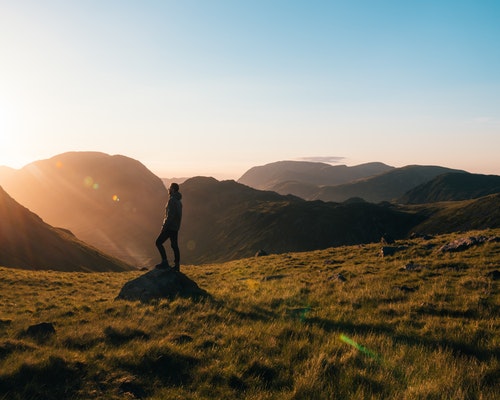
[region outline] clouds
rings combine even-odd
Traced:
[[[314,156],[310,157],[302,157],[298,159],[299,161],[318,162],[332,164],[338,164],[345,160],[345,157],[337,156]]]

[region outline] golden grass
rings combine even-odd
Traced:
[[[250,258],[226,263],[183,267],[183,272],[211,294],[211,299],[195,302],[189,299],[162,300],[147,304],[114,300],[123,285],[142,272],[108,273],[74,273],[27,271],[0,268],[0,399],[215,399],[488,399],[499,398],[500,356],[500,298],[498,283],[487,274],[500,268],[500,244],[491,242],[459,253],[439,253],[438,247],[461,235],[455,234],[433,238],[401,241],[395,245],[405,248],[390,257],[380,257],[378,244],[333,248],[319,251]],[[32,338],[25,333],[29,325],[51,321],[57,333],[49,338]],[[500,237],[500,230],[466,233]]]

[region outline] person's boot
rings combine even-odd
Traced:
[[[162,270],[170,268],[169,264],[167,260],[162,260],[161,263],[158,264],[154,267],[157,269],[162,269]]]

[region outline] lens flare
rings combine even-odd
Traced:
[[[360,351],[366,355],[376,360],[380,361],[380,357],[378,355],[367,348],[359,344],[350,338],[343,334],[340,335],[340,340],[347,344],[348,344]]]
[[[91,176],[86,176],[83,181],[84,186],[88,188],[91,188],[95,190],[99,189],[99,184],[96,182],[94,180]]]
[[[83,182],[85,187],[91,188],[94,183],[93,178],[89,176],[88,176],[84,178]]]
[[[119,198],[116,194],[112,196],[112,200],[115,202],[119,202],[120,200]]]

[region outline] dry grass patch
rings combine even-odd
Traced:
[[[186,267],[182,270],[212,297],[198,301],[182,298],[158,301],[147,304],[114,300],[123,285],[142,273],[72,273],[25,271],[0,268],[0,399],[134,399],[209,399],[213,398],[282,399],[494,399],[500,396],[497,386],[500,368],[500,293],[492,272],[500,268],[500,245],[496,241],[455,253],[441,253],[438,248],[459,236],[455,234],[426,239],[418,238],[396,243],[402,249],[389,257],[380,257],[380,245],[348,246],[304,253],[294,253],[252,258],[221,264]],[[56,332],[42,341],[26,334],[29,325],[51,322]],[[499,231],[478,232],[484,235],[500,235]]]

